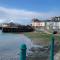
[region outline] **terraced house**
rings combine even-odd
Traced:
[[[45,26],[45,21],[44,20],[34,19],[32,21],[32,26],[35,28],[44,28]]]
[[[32,21],[32,26],[35,28],[45,29],[50,30],[50,29],[53,30],[60,30],[60,17],[53,17],[49,20],[48,18],[48,20],[44,20],[34,19]]]

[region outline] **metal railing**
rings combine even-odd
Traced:
[[[17,57],[7,56],[9,57],[1,56],[0,55],[0,60],[28,60],[26,57],[26,50],[27,48],[25,44],[22,44],[20,48],[21,50],[19,56]],[[54,60],[54,34],[52,34],[51,37],[50,50],[50,56],[49,54],[50,59],[48,60]],[[32,58],[30,57],[29,57],[30,59]],[[40,56],[42,55],[38,55]],[[43,60],[42,58],[41,60]],[[41,58],[42,57],[40,57],[40,58]],[[33,60],[34,60],[34,59],[33,58]],[[38,60],[38,59],[37,58],[37,60]],[[45,59],[44,58],[44,60],[45,60]]]

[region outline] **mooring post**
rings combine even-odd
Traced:
[[[26,50],[27,48],[25,44],[22,44],[20,47],[20,60],[26,60]]]
[[[50,60],[54,60],[54,34],[51,35],[51,40],[50,51]]]

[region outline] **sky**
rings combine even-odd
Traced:
[[[60,0],[0,0],[0,23],[5,22],[13,22],[23,24],[31,24],[33,18],[37,18],[41,20],[42,18],[42,20],[49,19],[54,16],[60,16]]]

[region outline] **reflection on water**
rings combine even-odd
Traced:
[[[30,40],[22,34],[18,34],[6,33],[2,33],[0,30],[0,56],[7,55],[11,55],[12,56],[17,55],[20,51],[19,46],[24,43],[26,44],[28,49],[32,46],[32,44],[31,40]]]

